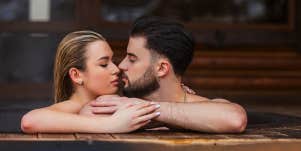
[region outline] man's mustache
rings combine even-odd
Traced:
[[[120,73],[120,78],[123,79],[123,78],[128,79],[128,76],[123,72]]]
[[[125,80],[124,82],[123,79],[127,79],[128,81],[128,77],[124,72],[120,72],[119,76],[118,74],[119,84],[119,88],[123,88],[125,84]]]

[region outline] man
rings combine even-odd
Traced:
[[[108,96],[101,97],[89,104],[94,107],[89,110],[98,113],[112,113],[116,111],[121,104],[131,101],[133,102],[154,101],[160,104],[158,111],[162,114],[154,120],[165,124],[165,126],[173,128],[181,128],[205,132],[222,133],[236,133],[244,131],[247,122],[246,111],[240,106],[223,99],[216,99],[210,100],[204,97],[186,93],[181,86],[181,78],[193,57],[194,41],[190,34],[186,32],[181,24],[161,18],[155,17],[144,17],[137,20],[133,25],[130,35],[129,42],[127,48],[127,55],[119,65],[119,68],[124,72],[122,79],[125,83],[123,91],[126,97]],[[134,98],[126,98],[128,97],[136,97]],[[83,113],[87,112],[83,109]]]

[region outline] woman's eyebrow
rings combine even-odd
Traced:
[[[108,56],[104,56],[97,59],[98,60],[109,60],[110,57]]]

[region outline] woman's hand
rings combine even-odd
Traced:
[[[111,129],[107,131],[114,133],[124,133],[133,131],[138,129],[144,126],[149,123],[152,119],[158,117],[160,114],[160,112],[156,112],[156,111],[160,106],[157,104],[149,102],[139,103],[134,103],[130,102],[123,105],[114,113],[111,117],[110,123],[112,123]]]

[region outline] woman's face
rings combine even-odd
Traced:
[[[86,55],[86,70],[82,72],[83,82],[84,82],[83,86],[87,89],[91,96],[96,96],[116,93],[118,89],[119,82],[118,78],[118,74],[120,71],[116,65],[112,62],[113,53],[110,47],[107,42],[100,40],[98,40],[87,45],[86,50],[85,57]]]

